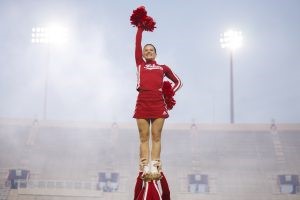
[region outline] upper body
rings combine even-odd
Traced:
[[[178,91],[182,85],[182,83],[178,76],[174,73],[172,71],[168,66],[164,65],[157,64],[155,60],[156,54],[156,50],[154,46],[150,44],[145,45],[143,50],[141,45],[142,39],[142,35],[143,29],[138,28],[136,36],[135,53],[135,57],[137,69],[137,91],[146,90],[151,90],[153,91],[162,90],[163,80],[165,76],[174,83],[173,86],[174,93]]]

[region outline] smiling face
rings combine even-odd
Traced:
[[[151,61],[155,60],[156,56],[156,51],[155,47],[151,44],[146,44],[143,49],[143,56],[146,60],[147,61]]]

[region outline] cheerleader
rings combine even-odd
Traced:
[[[159,181],[155,180],[146,180],[142,178],[142,173],[141,171],[138,175],[136,182],[134,193],[134,200],[149,200],[147,199],[156,200],[170,200],[170,192],[168,183],[166,178],[163,172],[160,172],[161,176],[160,180]],[[161,187],[161,192],[158,186],[158,182],[159,182]]]
[[[135,58],[137,70],[137,86],[136,88],[138,92],[134,114],[133,116],[136,120],[139,133],[140,143],[140,169],[143,173],[143,177],[150,176],[154,179],[158,179],[162,176],[159,172],[161,169],[160,152],[161,154],[161,135],[165,119],[169,117],[168,111],[175,105],[175,101],[173,97],[177,91],[181,88],[182,83],[178,76],[166,65],[158,64],[156,61],[157,52],[155,46],[152,44],[147,44],[142,47],[142,37],[143,31],[152,31],[155,27],[155,23],[152,18],[146,15],[147,13],[144,7],[140,7],[134,11],[131,17],[131,23],[137,27],[135,46]],[[151,136],[151,151],[149,146],[150,134]],[[172,82],[164,81],[165,77]]]

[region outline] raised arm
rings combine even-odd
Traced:
[[[167,78],[168,78],[174,83],[173,90],[175,93],[182,87],[182,83],[179,77],[174,73],[172,71],[168,66],[164,66],[165,70],[165,74]]]
[[[135,54],[136,66],[137,66],[142,63],[144,62],[142,54],[142,47],[141,43],[142,41],[142,37],[143,29],[139,27],[138,27],[136,35],[135,48]]]

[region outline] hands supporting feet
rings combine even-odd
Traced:
[[[161,161],[159,160],[152,160],[152,161],[148,163],[147,159],[141,159],[140,162],[140,171],[144,172],[143,173],[141,178],[145,181],[160,180],[162,176],[161,175],[162,168]]]

